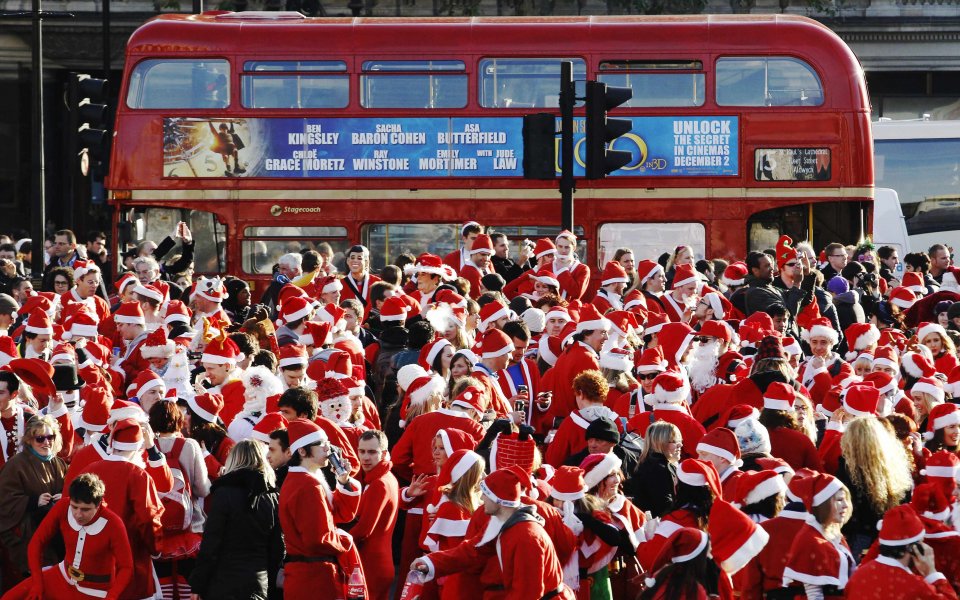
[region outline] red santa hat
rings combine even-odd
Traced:
[[[925,528],[913,507],[908,504],[902,504],[888,509],[880,523],[878,539],[879,544],[883,546],[904,546],[922,541],[925,535]]]
[[[570,321],[562,328],[559,337],[561,345],[561,348],[565,348],[573,342],[573,337],[576,333],[577,321]]]
[[[587,487],[584,477],[584,472],[581,468],[565,465],[555,469],[553,476],[548,480],[552,488],[551,496],[554,498],[563,502],[573,502],[583,498],[589,488]]]
[[[343,286],[340,279],[335,276],[329,275],[330,276],[319,277],[314,283],[314,287],[318,296],[321,294],[326,294],[343,290]]]
[[[85,305],[79,305],[83,308],[78,309],[64,324],[64,332],[61,338],[69,340],[75,337],[97,338],[99,334],[98,329],[99,320],[96,315],[89,310]]]
[[[714,314],[714,318],[720,320],[725,319],[727,315],[731,312],[732,304],[724,296],[717,292],[713,291],[703,295],[703,301],[708,303]],[[704,325],[708,323],[716,322],[718,321],[707,321]]]
[[[885,328],[881,330],[881,336],[878,342],[878,346],[890,346],[896,349],[897,353],[902,353],[906,348],[908,341],[905,334],[898,329],[892,328]]]
[[[790,489],[803,503],[807,511],[811,513],[815,507],[823,504],[845,487],[838,479],[831,475],[823,473],[814,473],[806,477],[791,481]]]
[[[54,348],[49,362],[52,364],[61,362],[77,365],[77,355],[74,346],[65,342],[59,344]]]
[[[308,363],[308,357],[305,345],[297,343],[290,343],[279,348],[278,368],[291,367],[298,367],[305,368]]]
[[[651,566],[649,572],[654,575],[669,564],[675,564],[688,562],[700,556],[706,551],[709,539],[706,533],[698,529],[690,527],[681,527],[673,532],[667,539]],[[647,587],[651,588],[656,585],[656,577],[649,577],[644,580]]]
[[[438,488],[454,484],[462,477],[476,464],[482,461],[481,456],[470,450],[463,449],[456,451],[449,456],[442,466],[437,478],[436,484]]]
[[[632,311],[636,311],[640,314],[645,314],[645,310],[647,307],[645,298],[639,289],[632,289],[623,298],[623,305],[625,310]]]
[[[119,323],[134,324],[136,325],[145,326],[145,319],[139,302],[133,301],[123,302],[114,313],[114,322]]]
[[[277,324],[286,324],[303,319],[307,318],[313,309],[313,305],[304,298],[300,297],[292,297],[284,302],[281,306],[279,317]]]
[[[769,385],[763,395],[763,408],[771,410],[793,411],[793,402],[796,396],[792,385],[776,381]]]
[[[440,257],[432,254],[424,253],[419,256],[415,264],[411,267],[405,268],[405,273],[409,275],[414,275],[422,273],[439,276],[443,281],[453,281],[457,277],[456,273],[449,265],[445,265]]]
[[[874,371],[863,376],[863,383],[868,383],[872,385],[882,394],[888,394],[895,391],[897,388],[897,383],[892,376],[887,373],[878,371]]]
[[[615,261],[608,261],[604,267],[601,276],[600,286],[602,287],[618,283],[628,283],[629,279],[625,270],[619,262]]]
[[[880,391],[871,384],[865,383],[852,384],[844,390],[841,395],[844,410],[850,415],[857,416],[875,415],[880,397]]]
[[[187,396],[186,401],[195,414],[207,422],[212,423],[216,422],[220,413],[224,406],[224,399],[222,395],[214,393],[206,393],[193,396]]]
[[[216,303],[220,303],[229,296],[228,295],[223,284],[222,280],[218,277],[207,278],[201,275],[195,283],[193,289],[191,296],[198,296]]]
[[[931,334],[935,333],[939,335],[942,339],[946,339],[948,336],[944,328],[940,325],[936,323],[924,322],[919,324],[916,334],[917,340],[921,343],[923,343],[924,339]]]
[[[672,290],[676,290],[685,285],[699,281],[695,270],[692,264],[676,265],[672,286]]]
[[[729,343],[733,333],[731,328],[725,321],[719,320],[710,320],[703,323],[700,329],[697,333],[702,337],[716,338],[724,342]],[[706,295],[710,296],[711,294]]]
[[[698,453],[705,452],[713,454],[726,460],[734,466],[738,468],[742,465],[740,448],[736,436],[733,431],[724,427],[718,427],[705,434],[697,444],[696,449]]]
[[[244,359],[244,356],[234,341],[227,337],[223,336],[212,340],[207,345],[201,358],[201,363],[207,363],[219,365],[230,364],[236,364]]]
[[[726,409],[712,427],[725,427],[734,432],[739,424],[749,419],[759,419],[759,411],[753,406],[746,404],[737,404]]]
[[[642,286],[650,279],[659,273],[663,273],[663,267],[657,262],[650,260],[643,260],[636,264],[637,275],[639,279],[639,285]]]
[[[115,423],[125,419],[133,419],[147,423],[147,416],[139,405],[129,401],[120,399],[115,399],[111,405],[107,425],[111,426]]]
[[[647,320],[645,324],[644,335],[649,335],[658,334],[666,324],[670,323],[669,318],[664,313],[650,312],[648,315]]]
[[[727,266],[721,277],[721,282],[728,287],[734,287],[744,285],[746,276],[748,275],[748,269],[746,264],[738,261]]]
[[[796,319],[797,324],[801,330],[801,338],[805,341],[807,340],[806,333],[813,325],[813,321],[822,317],[820,312],[818,303],[814,300],[805,305],[799,312]],[[770,317],[764,313],[758,312],[750,316],[760,315],[764,315],[768,318]],[[769,328],[772,329],[772,320],[771,318]]]
[[[446,347],[453,347],[446,338],[440,337],[426,344],[422,347],[418,356],[418,364],[425,370],[431,370],[434,362]]]
[[[556,254],[556,247],[553,241],[547,238],[541,238],[536,241],[534,249],[534,255],[536,259],[540,258],[547,255]]]
[[[19,357],[19,352],[15,342],[11,336],[0,336],[0,367],[6,366],[11,361]]]
[[[134,380],[134,395],[138,398],[147,392],[156,388],[160,388],[160,394],[162,397],[165,392],[165,385],[162,378],[158,374],[148,369],[140,372]]]
[[[461,408],[467,410],[473,410],[479,415],[484,414],[484,391],[478,387],[472,386],[468,386],[461,391],[451,403],[451,408]]]
[[[904,272],[901,282],[902,286],[910,290],[919,296],[924,296],[927,290],[923,277],[920,272],[912,271]]]
[[[155,331],[149,334],[141,346],[140,351],[143,358],[167,358],[173,356],[176,345],[174,341],[168,339],[165,327],[158,327]]]
[[[663,348],[664,356],[670,365],[678,365],[696,334],[692,328],[685,323],[678,323],[668,323],[663,326],[658,335],[658,345]]]
[[[573,319],[566,308],[561,306],[551,306],[544,316],[547,321],[551,319],[560,319],[565,322],[569,322]]]
[[[859,350],[863,350],[877,343],[880,337],[880,333],[876,326],[870,323],[854,323],[847,327],[844,333],[850,351],[846,355],[846,360],[854,360],[857,356]]]
[[[929,440],[933,438],[936,431],[954,425],[960,425],[960,407],[951,403],[944,403],[936,405],[932,408],[928,416],[927,423],[927,431],[923,436],[925,440]]]
[[[653,382],[653,393],[654,399],[657,403],[670,404],[681,404],[689,395],[690,391],[686,379],[679,373],[675,371],[667,371],[657,376]]]
[[[918,298],[916,294],[911,289],[901,286],[893,289],[890,293],[889,298],[889,302],[903,310],[907,310],[915,304]]]
[[[899,371],[899,356],[895,348],[888,346],[879,346],[874,353],[874,367],[883,366]]]
[[[733,350],[729,350],[720,356],[715,371],[718,378],[728,383],[734,383],[741,380],[749,375],[749,368],[746,364],[743,356],[739,353]]]
[[[715,560],[729,576],[737,573],[759,554],[769,540],[769,533],[728,502],[719,499],[713,502],[708,523],[708,530],[712,543],[712,553]]]
[[[344,315],[346,310],[332,303],[330,303],[318,308],[315,315],[315,319],[321,322],[325,322],[330,324],[333,331],[342,331],[345,327]]]
[[[934,479],[945,479],[951,482],[951,491],[956,485],[957,481],[960,476],[960,458],[955,453],[945,450],[939,450],[927,458],[924,468],[919,472],[929,480]]]
[[[73,263],[73,269],[74,281],[79,281],[86,275],[93,272],[100,273],[100,268],[91,260],[78,260]]]
[[[89,432],[101,432],[106,429],[110,413],[110,393],[107,387],[89,384],[80,389],[80,398],[83,402],[83,408],[75,424],[77,428],[82,428]]]
[[[176,322],[189,324],[191,319],[191,312],[187,306],[181,301],[177,300],[173,300],[168,303],[165,311],[164,324],[169,325]]]
[[[289,448],[292,453],[296,453],[299,449],[314,444],[327,442],[328,438],[325,432],[314,422],[310,420],[302,418],[298,418],[288,422],[287,427],[289,442]]]
[[[284,416],[278,412],[271,412],[263,415],[254,427],[251,433],[251,438],[255,439],[267,444],[270,444],[270,434],[278,430],[287,429],[288,422]]]
[[[433,297],[433,303],[443,303],[448,304],[452,307],[458,307],[467,308],[466,298],[447,288],[441,288],[436,291]]]
[[[481,353],[480,358],[485,359],[495,358],[513,352],[515,348],[510,337],[500,330],[492,329],[484,333],[482,340],[475,343],[475,349]]]
[[[500,469],[488,474],[480,484],[481,492],[489,499],[502,506],[512,508],[519,508],[521,504],[521,481],[517,474],[511,470],[507,469]]]
[[[491,239],[488,235],[481,233],[476,236],[469,250],[469,255],[481,254],[493,254],[494,248]]]
[[[143,285],[139,283],[132,291],[139,296],[153,300],[159,304],[164,301],[164,294],[156,287],[152,284]]]
[[[947,378],[947,381],[944,385],[945,392],[949,393],[954,398],[960,397],[960,366],[959,366],[952,369]]]
[[[25,332],[40,335],[46,335],[53,336],[53,327],[50,319],[46,313],[41,311],[34,311],[29,313],[25,328]]]
[[[923,377],[918,380],[911,389],[911,394],[917,392],[925,393],[931,395],[937,403],[945,401],[945,392],[942,384],[939,379],[932,377]]]
[[[803,339],[808,342],[813,338],[826,338],[834,346],[838,341],[838,333],[833,327],[832,321],[825,317],[820,317],[810,322],[810,327],[804,331]]]
[[[784,476],[784,482],[786,475],[794,476],[795,470],[783,459],[775,457],[757,457],[756,462],[757,466],[761,468],[765,472],[773,472]],[[786,486],[783,491],[787,492]]]
[[[599,365],[601,369],[609,369],[617,371],[630,372],[633,366],[633,362],[630,350],[623,348],[613,348],[608,351],[601,353],[599,359]]]
[[[306,346],[320,347],[330,343],[330,339],[332,328],[330,322],[324,322],[308,321],[305,324],[303,333],[299,337],[299,342]]]
[[[442,377],[434,373],[432,373],[417,378],[412,381],[407,389],[402,402],[400,414],[401,420],[400,426],[405,428],[406,422],[406,415],[411,405],[418,406],[425,404],[429,398],[442,394],[445,386]]]
[[[792,247],[793,241],[791,237],[787,235],[781,235],[776,245],[776,263],[779,270],[783,269],[787,262],[796,261],[798,257],[796,249]]]
[[[722,498],[722,486],[716,469],[712,463],[691,458],[683,460],[677,469],[677,476],[678,480],[688,485],[696,487],[708,487],[716,499]]]
[[[40,293],[26,299],[18,312],[22,315],[30,315],[37,311],[41,311],[52,317],[55,311],[56,304],[59,303],[59,295],[53,295],[53,301],[45,293]]]
[[[416,363],[412,363],[402,366],[397,372],[396,376],[398,385],[399,385],[402,391],[406,392],[412,382],[418,378],[428,376],[428,372],[417,364]]]
[[[114,424],[110,434],[110,438],[112,449],[122,451],[137,451],[142,447],[143,441],[143,437],[141,425],[136,419],[129,418],[118,421]]]
[[[587,455],[580,464],[580,469],[584,472],[583,481],[588,490],[596,487],[606,478],[621,468],[622,460],[611,452],[605,454],[601,453],[595,453]]]
[[[487,328],[496,321],[502,318],[509,317],[510,313],[508,308],[498,301],[493,301],[484,305],[480,310],[478,328],[481,332],[486,332]]]
[[[940,486],[934,483],[922,483],[913,488],[911,499],[911,505],[920,516],[937,521],[944,522],[951,516],[951,508],[950,503]]]
[[[562,351],[561,340],[556,336],[552,336],[542,335],[537,344],[538,356],[540,358],[550,366],[555,366],[559,355]]]
[[[451,428],[440,429],[435,436],[440,438],[446,454],[449,457],[459,450],[470,450],[474,449],[476,445],[472,437],[461,429]]]
[[[658,347],[654,347],[635,353],[635,373],[661,373],[666,371],[668,363],[664,360],[662,350]]]
[[[759,502],[767,498],[786,492],[787,488],[783,475],[774,470],[747,471],[737,480],[734,505],[738,507],[748,506]]]
[[[634,313],[624,310],[609,311],[604,316],[611,324],[610,333],[611,337],[626,337],[632,333],[637,332],[642,329],[639,324]]]
[[[795,339],[791,337],[784,337],[781,341],[783,348],[786,353],[791,356],[802,356],[802,349],[800,343]]]
[[[113,283],[117,294],[122,296],[126,287],[130,285],[136,285],[139,281],[136,275],[130,271],[122,275]]]

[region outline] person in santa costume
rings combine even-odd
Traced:
[[[162,534],[161,514],[163,509],[160,497],[153,479],[144,469],[135,462],[144,444],[143,431],[140,424],[133,418],[124,418],[114,425],[111,434],[110,453],[105,459],[93,463],[83,469],[82,473],[92,473],[102,480],[106,488],[104,498],[113,511],[117,513],[126,525],[126,532],[133,554],[134,574],[129,583],[118,595],[119,600],[139,600],[153,597],[159,588],[151,556],[156,553]]]
[[[661,296],[665,313],[671,322],[679,322],[688,323],[692,317],[699,299],[696,295],[697,286],[699,280],[692,264],[677,265],[670,293]]]
[[[680,527],[671,533],[651,565],[645,580],[646,589],[641,597],[646,600],[664,600],[680,593],[677,597],[695,599],[707,598],[718,591],[717,583],[720,573],[716,563],[710,558],[709,547],[709,539],[706,533],[694,527]]]
[[[342,280],[344,287],[341,293],[341,300],[354,299],[360,302],[364,310],[364,317],[369,314],[372,307],[370,301],[370,287],[382,279],[370,273],[370,252],[364,245],[354,245],[347,251],[346,262],[349,272]]]
[[[706,390],[722,382],[722,378],[719,370],[720,356],[725,352],[731,340],[732,330],[724,321],[713,320],[702,323],[696,337],[693,340],[699,343],[692,349],[690,363],[688,369],[692,390],[695,397],[694,404]]]
[[[114,313],[114,320],[119,334],[126,346],[121,354],[114,357],[113,366],[115,370],[120,370],[124,383],[124,387],[134,380],[139,373],[150,369],[150,364],[147,358],[143,357],[140,350],[148,335],[145,328],[145,319],[139,303],[135,302],[124,302]]]
[[[771,442],[771,454],[786,461],[793,469],[808,468],[821,471],[822,467],[820,456],[812,441],[801,430],[794,407],[798,393],[791,384],[776,381],[770,384],[763,395],[763,409],[760,414],[760,423],[766,427]]]
[[[667,371],[655,377],[652,410],[637,415],[627,423],[627,430],[636,432],[645,438],[647,429],[652,423],[663,420],[673,423],[681,431],[683,443],[683,457],[697,456],[696,447],[706,432],[703,426],[688,413],[685,404],[689,394],[689,386],[683,376],[675,371]]]
[[[218,416],[228,428],[234,418],[242,409],[246,401],[244,395],[244,388],[242,380],[242,372],[237,365],[245,358],[238,346],[229,338],[222,334],[207,344],[201,357],[200,362],[204,369],[203,375],[196,378],[195,385],[196,394],[208,393],[221,395],[225,404]]]
[[[253,428],[259,420],[267,411],[267,398],[280,395],[283,391],[281,380],[267,368],[262,366],[253,366],[243,371],[241,380],[244,392],[244,403],[242,409],[235,417],[227,428],[228,436],[236,442],[249,439]]]
[[[356,547],[350,535],[337,528],[336,524],[353,521],[359,507],[361,490],[359,482],[350,478],[349,471],[338,473],[336,489],[331,491],[321,471],[329,462],[330,446],[327,436],[317,424],[305,419],[294,419],[288,423],[288,432],[292,456],[287,476],[280,494],[279,505],[280,524],[284,534],[286,549],[284,596],[286,600],[306,600],[315,598],[319,589],[336,597],[345,597],[347,579],[356,568],[362,571]]]
[[[360,436],[366,429],[362,423],[355,423],[350,420],[353,413],[353,406],[349,396],[349,392],[340,379],[322,379],[318,384],[316,390],[317,398],[321,415],[335,424],[345,435],[348,439],[351,447],[356,450],[358,446]]]
[[[458,250],[453,251],[444,256],[442,263],[449,266],[455,274],[460,274],[462,270],[469,261],[469,251],[477,237],[485,232],[484,226],[474,221],[468,221],[462,225],[460,232],[461,236]]]
[[[518,393],[510,397],[505,395],[499,381],[498,373],[508,366],[511,355],[515,349],[510,337],[500,329],[493,329],[485,332],[482,339],[475,344],[474,348],[479,354],[480,361],[475,365],[471,376],[477,380],[484,391],[486,402],[485,410],[493,410],[497,417],[505,417],[511,414],[514,410],[518,401],[528,401],[527,393]]]
[[[905,600],[920,598],[944,600],[954,600],[958,596],[944,575],[936,570],[934,549],[924,543],[925,531],[923,524],[913,508],[908,504],[891,508],[885,514],[880,525],[878,556],[873,560],[862,564],[852,576],[846,586],[845,596],[851,598]]]
[[[733,431],[724,427],[718,427],[705,434],[700,440],[696,447],[699,460],[709,462],[714,465],[719,475],[722,486],[723,498],[731,501],[736,497],[737,481],[746,474],[739,469],[743,465],[740,449],[736,436]]]
[[[278,356],[278,367],[284,390],[294,387],[304,386],[306,374],[306,369],[308,362],[308,354],[305,346],[299,343],[293,343],[280,348],[280,353]]]
[[[56,503],[31,540],[28,553],[32,576],[4,595],[4,599],[52,598],[67,600],[84,600],[93,597],[117,600],[128,585],[134,572],[132,555],[123,520],[104,503],[105,484],[93,474],[85,474],[73,481],[69,489],[69,500],[64,499]],[[45,549],[59,535],[65,547],[67,558],[54,566],[44,567],[42,561]]]
[[[445,282],[455,281],[457,277],[456,271],[449,264],[444,264],[438,256],[424,253],[420,255],[414,265],[408,265],[405,269],[405,273],[415,280],[416,288],[410,295],[419,303],[422,315],[426,314],[433,302],[434,296]],[[383,321],[383,309],[379,320]]]
[[[616,261],[609,261],[604,267],[601,275],[600,288],[591,302],[602,315],[610,311],[623,310],[622,296],[629,279],[623,267]]]
[[[314,312],[314,305],[303,297],[294,297],[289,298],[282,303],[278,310],[278,327],[275,333],[278,347],[282,349],[288,345],[300,343],[300,338],[305,332],[306,324]]]
[[[483,291],[481,283],[482,277],[489,273],[492,268],[490,259],[493,253],[493,245],[489,237],[481,232],[473,241],[468,252],[468,259],[459,271],[459,275],[470,283],[470,296],[475,299],[479,297]]]
[[[814,405],[823,405],[823,399],[831,385],[831,378],[838,374],[843,362],[840,356],[833,351],[838,342],[839,336],[829,319],[825,317],[819,317],[810,321],[807,327],[803,328],[801,336],[808,344],[812,354],[801,366],[798,379],[803,386],[810,390]],[[816,306],[815,302],[809,306]]]
[[[844,596],[844,590],[857,564],[839,528],[850,518],[851,508],[849,491],[839,480],[829,474],[815,473],[798,481],[795,491],[809,514],[805,526],[801,527],[788,552],[783,574],[783,585],[787,586],[794,582],[803,585],[807,598],[840,598]]]
[[[957,357],[956,347],[944,328],[936,323],[923,322],[918,325],[916,333],[917,340],[932,351],[935,369],[940,373],[950,374],[960,363]]]
[[[391,471],[392,463],[389,457],[386,434],[377,430],[366,430],[360,436],[358,451],[361,469],[360,478],[362,492],[355,522],[349,530],[358,548],[371,600],[387,600],[394,577],[392,538],[396,523],[399,499],[398,483]]]
[[[580,262],[576,253],[577,239],[572,232],[564,230],[556,237],[555,241],[557,252],[553,260],[552,270],[560,285],[560,297],[568,302],[582,299],[587,289],[590,279],[591,270],[588,266]]]
[[[514,348],[507,367],[497,373],[497,381],[504,396],[508,398],[520,395],[521,387],[525,387],[527,398],[524,402],[525,414],[524,421],[538,432],[545,434],[550,429],[549,408],[552,401],[552,392],[543,388],[541,384],[540,372],[534,359],[525,357],[525,351],[530,343],[530,333],[524,324],[518,321],[511,321],[504,325],[503,331],[511,338]]]
[[[559,468],[569,457],[586,448],[586,431],[591,422],[603,417],[615,422],[618,415],[604,405],[609,387],[601,372],[596,370],[589,370],[581,373],[572,381],[572,388],[576,399],[577,407],[560,425],[552,442],[548,445],[543,462]]]
[[[940,450],[945,450],[956,453],[960,444],[960,411],[957,404],[944,404],[936,405],[931,411],[927,430],[924,434],[925,448],[931,454]]]
[[[85,260],[77,260],[74,265],[74,280],[76,285],[63,298],[71,303],[75,302],[84,303],[97,317],[98,322],[103,320],[111,313],[109,303],[97,294],[100,287],[101,273],[100,269],[93,261]]]
[[[548,389],[552,389],[554,393],[549,413],[552,418],[564,418],[577,408],[572,386],[574,379],[581,373],[588,370],[599,370],[599,353],[609,336],[608,332],[611,325],[609,320],[605,319],[593,305],[587,304],[580,312],[580,318],[576,326],[573,341],[558,358],[556,365],[544,374],[544,385],[549,385]]]
[[[667,364],[663,357],[662,349],[656,347],[634,352],[634,364],[633,373],[640,386],[629,393],[622,395],[612,407],[617,414],[628,421],[638,414],[647,410],[647,399],[652,401],[653,383],[657,375],[666,371]]]
[[[201,324],[205,318],[209,326],[223,331],[232,324],[221,304],[227,295],[226,289],[222,280],[218,277],[207,278],[201,275],[195,283],[190,297],[194,312],[194,328],[200,331],[204,330]]]
[[[197,441],[201,446],[210,481],[217,479],[225,464],[230,451],[235,444],[223,427],[219,415],[223,408],[224,402],[222,395],[210,393],[187,396],[185,403],[184,412],[187,435]]]
[[[755,559],[769,541],[768,533],[732,504],[726,501],[718,499],[711,508],[708,525],[708,533],[711,539],[713,560],[720,566],[722,572],[718,582],[718,596],[724,600],[732,600],[739,597],[738,586],[734,582],[741,578],[740,574],[746,566]]]
[[[554,545],[544,530],[543,521],[534,507],[521,502],[521,481],[517,473],[510,469],[499,469],[487,476],[481,484],[484,512],[491,517],[488,527],[480,535],[463,542],[477,548],[483,556],[495,555],[501,567],[504,598],[560,600],[574,600],[575,596],[563,582],[562,570]],[[420,571],[429,579],[445,576],[459,571],[465,566],[458,554],[458,547],[444,552],[435,552],[414,561],[410,569]]]
[[[777,517],[784,503],[785,494],[787,489],[785,480],[782,475],[772,470],[747,471],[739,479],[731,497],[732,503],[739,508],[756,523],[760,524],[770,519]]]

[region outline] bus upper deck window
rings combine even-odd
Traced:
[[[651,61],[622,60],[601,62],[598,76],[598,80],[611,86],[631,88],[633,95],[623,107],[695,107],[704,105],[705,87],[705,76],[701,60]]]
[[[577,96],[584,96],[582,83],[586,76],[586,65],[584,59],[574,58],[487,58],[480,61],[480,80],[479,84],[480,106],[487,108],[555,108],[559,106],[559,89],[558,80],[561,70],[561,61],[572,61],[574,79],[577,80]],[[577,105],[583,105],[578,100]]]
[[[716,65],[716,101],[719,106],[819,106],[824,102],[823,88],[819,77],[812,67],[804,61],[789,57],[728,57],[718,59]]]
[[[159,109],[226,108],[230,102],[230,68],[227,60],[217,59],[148,59],[137,64],[132,71],[126,100],[128,108],[139,109]]]
[[[417,109],[462,108],[466,106],[468,80],[463,62],[458,60],[439,60],[421,61],[417,60],[385,61],[364,61],[362,65],[363,73],[360,78],[360,101],[363,108],[404,108]]]
[[[244,73],[241,79],[241,94],[243,106],[247,108],[345,108],[349,102],[349,77],[346,72],[346,62],[332,60],[328,61],[247,61],[244,65]]]

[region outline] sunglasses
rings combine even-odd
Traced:
[[[795,267],[799,264],[798,263],[794,261],[792,262],[785,263],[785,266],[790,267]]]
[[[53,443],[56,439],[56,434],[51,434],[45,436],[43,435],[35,436],[36,443],[41,444],[47,442]]]
[[[659,373],[650,373],[646,374],[638,374],[637,377],[640,380],[645,380],[647,381],[655,379],[658,374],[659,376]]]
[[[713,338],[705,336],[697,336],[693,338],[693,341],[700,343],[707,343],[711,340],[713,339]]]

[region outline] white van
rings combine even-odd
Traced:
[[[876,188],[875,192],[873,218],[873,232],[872,239],[875,246],[892,246],[898,249],[898,254],[901,258],[911,251],[910,239],[908,235],[905,218],[902,212],[899,197],[895,190],[887,188]],[[896,275],[899,280],[902,276],[903,262],[897,264],[898,271]]]

